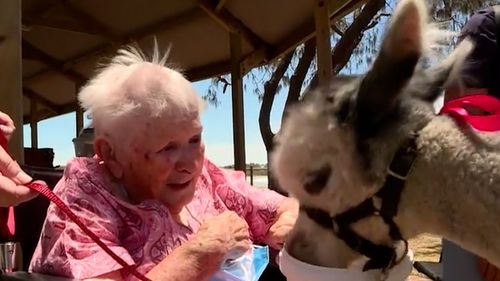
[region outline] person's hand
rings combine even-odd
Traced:
[[[0,132],[4,135],[7,140],[11,140],[10,139],[15,130],[14,122],[12,120],[8,115],[0,111]]]
[[[248,225],[245,220],[238,216],[235,212],[229,211],[225,211],[219,215],[209,218],[203,222],[196,236],[196,238],[203,250],[221,255],[221,257],[228,259],[233,259],[240,256],[250,249],[251,244]]]
[[[28,183],[32,181],[32,178],[23,171],[17,163],[8,154],[1,146],[0,148],[0,207],[15,206],[23,202],[30,200],[38,195],[38,192],[32,190],[25,186]],[[36,181],[40,184],[47,185],[42,181]]]
[[[277,250],[281,250],[290,232],[294,226],[297,219],[298,213],[293,211],[288,211],[282,213],[278,218],[275,223],[271,226],[266,236],[265,240],[267,245]]]
[[[479,270],[485,281],[500,281],[500,270],[491,264],[486,260],[482,258],[479,258]]]

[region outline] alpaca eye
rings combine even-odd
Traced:
[[[325,188],[332,171],[331,167],[327,164],[326,164],[319,169],[311,172],[306,176],[304,184],[304,187],[307,192],[311,194],[317,194],[319,193]]]

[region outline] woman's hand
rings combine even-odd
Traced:
[[[224,258],[229,259],[236,258],[242,255],[251,248],[251,244],[248,225],[245,220],[238,216],[235,212],[230,211],[226,211],[218,215],[210,218],[204,221],[194,239],[198,241],[201,250],[213,253],[221,258],[220,263]]]
[[[177,281],[182,280],[190,281],[209,280],[220,268],[225,259],[238,257],[251,248],[247,222],[231,211],[225,211],[222,214],[209,218],[203,222],[198,231],[191,239],[178,247],[156,266],[147,273],[147,277],[153,280]],[[114,279],[103,279],[106,280],[116,280]]]
[[[25,186],[28,183],[32,181],[32,178],[23,171],[17,163],[17,162],[12,159],[2,147],[0,147],[0,207],[15,206],[23,202],[30,200],[38,195],[38,192],[32,190]],[[47,185],[42,181],[36,181],[40,184]]]
[[[12,159],[4,148],[0,146],[0,207],[5,207],[14,206],[31,199],[37,196],[37,192],[32,190],[25,186],[28,183],[32,181],[32,178],[23,171],[17,163],[17,162]],[[0,111],[0,134],[8,141],[12,135],[15,129],[12,119],[6,114]],[[39,181],[40,184],[47,185],[43,182]]]
[[[12,120],[8,115],[0,111],[0,131],[8,141],[11,137],[15,130],[14,122]]]
[[[278,211],[278,215],[277,219],[274,224],[270,228],[265,239],[266,244],[275,249],[280,250],[283,246],[285,242],[288,235],[294,226],[298,216],[299,205],[297,201],[291,198],[287,198],[282,204]]]

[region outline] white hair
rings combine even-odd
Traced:
[[[118,50],[118,54],[106,65],[101,68],[97,73],[79,92],[78,99],[83,109],[89,112],[97,134],[104,132],[111,134],[119,130],[123,130],[120,125],[130,126],[130,121],[137,117],[142,120],[149,118],[167,117],[175,119],[193,115],[198,116],[204,106],[202,98],[197,94],[189,81],[177,70],[167,64],[170,48],[161,56],[155,39],[152,57],[149,60],[140,48],[130,45]]]

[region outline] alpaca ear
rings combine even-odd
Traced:
[[[428,102],[434,102],[441,94],[444,89],[450,86],[460,87],[460,71],[466,58],[475,47],[474,43],[470,39],[466,38],[460,42],[449,56],[438,65],[427,70],[428,83],[427,84],[429,88],[420,94],[419,98]]]
[[[424,31],[427,20],[427,14],[425,5],[423,0],[401,0],[396,9],[378,55],[376,58],[372,67],[362,80],[358,91],[357,104],[357,109],[361,123],[368,122],[375,126],[391,113],[395,108],[398,96],[409,81],[420,58],[422,53],[423,40],[422,35]]]

